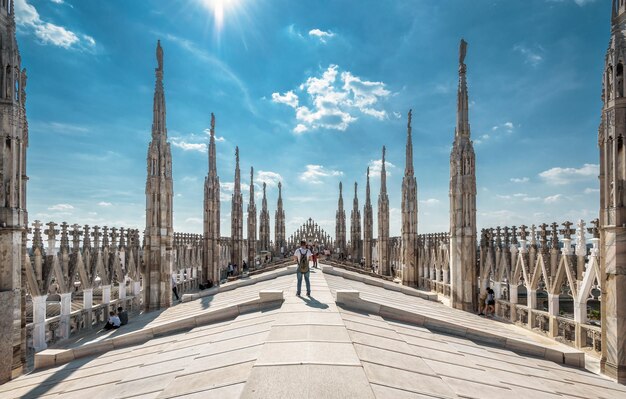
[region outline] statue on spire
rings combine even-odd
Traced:
[[[160,45],[160,40],[158,40],[157,43],[156,55],[158,64],[158,68],[157,69],[161,71],[163,70],[163,51],[161,46]]]
[[[215,118],[214,113],[211,113],[210,135],[213,136],[214,136],[215,126]]]
[[[459,58],[459,63],[460,65],[464,65],[464,61],[466,56],[467,50],[467,42],[463,39],[462,38],[460,43]]]
[[[410,132],[411,129],[412,117],[412,109],[410,109],[408,113],[408,122],[407,126]]]

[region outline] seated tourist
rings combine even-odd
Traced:
[[[122,306],[117,308],[117,313],[121,323],[120,325],[124,325],[128,324],[128,315],[127,311],[123,310]]]
[[[115,329],[119,328],[121,324],[120,318],[115,314],[116,313],[112,311],[109,313],[109,317],[108,321],[104,327],[104,330],[108,330]]]

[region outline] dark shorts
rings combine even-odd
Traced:
[[[487,305],[494,306],[495,304],[495,300],[489,300],[491,301],[487,301]]]

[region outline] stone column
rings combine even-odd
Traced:
[[[45,323],[46,317],[46,306],[47,294],[42,296],[32,297],[33,309],[33,345],[36,352],[42,351],[47,348],[46,339],[46,327]]]
[[[93,324],[93,315],[92,311],[93,303],[93,288],[87,288],[83,290],[83,307],[85,311],[85,324],[86,328],[91,328]]]
[[[509,301],[511,305],[510,314],[510,321],[514,323],[516,320],[517,310],[516,306],[518,302],[518,289],[517,285],[509,284],[510,296],[510,301]]]
[[[61,309],[60,310],[60,335],[63,339],[67,339],[69,337],[71,328],[70,324],[71,302],[71,293],[63,293],[59,295],[61,299],[60,302]]]
[[[126,297],[126,282],[125,278],[123,279],[118,284],[118,298],[123,301]]]
[[[548,293],[548,305],[550,317],[549,326],[549,332],[550,336],[555,337],[558,335],[558,323],[556,318],[559,313],[559,294],[554,294]]]
[[[537,291],[535,290],[527,289],[527,294],[528,316],[528,326],[531,328],[535,327],[534,322],[532,315],[532,312],[534,312],[536,308],[537,300]]]
[[[103,285],[102,288],[102,303],[107,306],[105,306],[105,313],[104,317],[105,321],[108,320],[108,313],[111,309],[110,310],[111,292],[111,286],[109,285]]]

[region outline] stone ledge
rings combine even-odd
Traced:
[[[550,361],[579,368],[584,368],[585,364],[584,352],[565,346],[550,346],[539,343],[504,337],[484,330],[464,326],[406,310],[376,303],[361,298],[358,290],[337,290],[337,304],[343,307],[378,315],[382,317],[423,327],[437,332],[460,337],[498,347],[507,349],[517,353],[543,358]]]
[[[405,286],[384,280],[371,277],[328,265],[321,265],[322,272],[325,273],[342,277],[347,279],[364,283],[370,285],[393,291],[400,292],[407,295],[419,297],[426,300],[433,301],[438,301],[438,295],[435,293],[428,292]]]
[[[245,279],[238,279],[232,282],[210,288],[196,293],[188,294],[184,294],[180,297],[182,302],[188,302],[219,293],[230,291],[238,288],[255,284],[282,276],[291,274],[296,272],[296,268],[295,264],[290,266],[282,267],[281,269],[269,271],[266,273],[254,275],[257,277]]]
[[[75,348],[63,349],[47,349],[35,354],[34,370],[61,365],[79,358],[100,354],[116,349],[144,343],[156,337],[189,330],[198,327],[222,321],[232,320],[241,314],[278,308],[283,304],[283,290],[265,290],[259,292],[259,298],[208,311],[202,314],[189,316],[147,328],[105,339],[101,341],[89,343]]]

